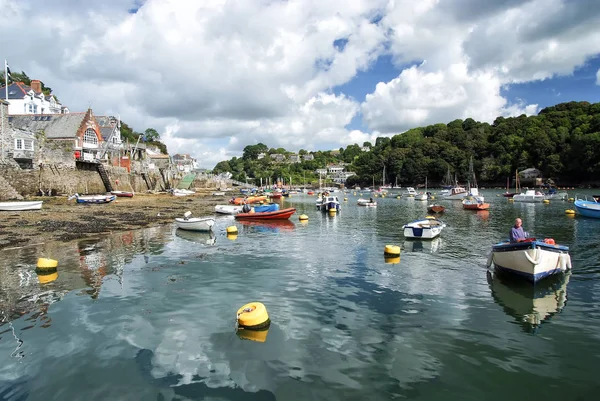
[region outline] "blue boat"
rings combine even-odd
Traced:
[[[76,193],[68,198],[67,200],[76,199],[76,203],[83,204],[99,204],[110,203],[116,199],[116,195],[87,195],[81,196]]]
[[[278,211],[280,208],[278,204],[269,204],[265,205],[253,206],[255,212],[259,213],[264,212],[271,212]]]
[[[576,207],[577,213],[583,216],[594,218],[600,218],[600,204],[594,198],[594,201],[590,201],[581,199],[577,199],[574,203],[575,207]]]

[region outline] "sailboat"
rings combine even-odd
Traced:
[[[509,192],[509,179],[507,176],[507,181],[506,192],[502,194],[504,197],[511,198],[518,194],[519,194],[518,184],[519,186],[518,179],[518,171],[516,171],[515,180],[515,192]]]
[[[417,200],[422,201],[426,201],[428,200],[427,189],[427,176],[425,179],[425,192],[422,192],[416,195],[415,195],[414,199]]]
[[[448,165],[447,173],[443,181],[442,182],[442,189],[444,189],[449,190],[453,188],[453,184],[452,179],[450,173],[450,168]]]
[[[485,210],[489,208],[489,204],[484,202],[484,197],[480,195],[479,196],[477,183],[475,174],[473,168],[473,161],[471,156],[469,167],[469,172],[470,176],[469,181],[469,192],[467,196],[462,200],[463,209],[472,210]]]

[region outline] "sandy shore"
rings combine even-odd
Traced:
[[[26,246],[43,243],[49,240],[57,240],[66,241],[94,236],[100,234],[172,223],[175,217],[180,217],[188,210],[197,216],[214,214],[214,205],[227,203],[228,196],[212,196],[213,189],[184,197],[175,197],[169,194],[137,194],[132,198],[118,198],[112,203],[95,205],[77,204],[74,199],[69,201],[66,197],[46,197],[30,198],[26,200],[44,200],[42,210],[35,211],[13,212],[0,211],[0,249]]]

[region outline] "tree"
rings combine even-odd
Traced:
[[[145,141],[148,142],[152,142],[159,141],[160,139],[160,134],[153,128],[147,128],[144,132]]]

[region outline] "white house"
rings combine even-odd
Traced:
[[[328,169],[329,174],[334,175],[338,173],[340,173],[344,171],[344,167],[342,166],[329,166]]]
[[[68,108],[59,103],[54,95],[45,95],[42,91],[40,80],[31,80],[31,86],[27,86],[22,82],[14,82],[8,86],[8,99],[6,99],[6,87],[0,88],[0,99],[9,101],[8,114],[12,115],[27,114],[65,114],[69,112]]]

